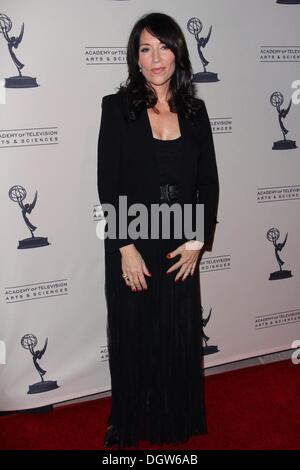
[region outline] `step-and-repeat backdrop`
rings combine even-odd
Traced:
[[[1,252],[0,373],[0,411],[32,408],[110,389],[106,333],[106,309],[104,289],[104,242],[97,237],[97,225],[102,217],[97,190],[97,143],[100,121],[102,96],[116,92],[118,85],[127,78],[126,45],[132,26],[141,15],[156,11],[167,13],[176,19],[184,32],[190,53],[198,96],[205,100],[213,129],[220,182],[220,200],[217,226],[213,250],[204,254],[200,267],[205,363],[207,367],[289,348],[299,338],[300,304],[299,292],[300,266],[299,241],[300,225],[299,208],[300,186],[300,128],[299,83],[300,40],[299,33],[300,1],[252,0],[175,0],[162,2],[157,0],[51,0],[2,0],[0,19],[0,157]]]

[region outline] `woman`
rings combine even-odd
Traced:
[[[102,101],[102,113],[98,146],[98,190],[101,204],[110,204],[116,209],[117,229],[115,239],[110,230],[105,240],[105,289],[108,315],[107,330],[112,397],[112,405],[104,446],[116,444],[120,447],[136,445],[141,438],[156,443],[174,443],[187,440],[191,435],[207,433],[203,392],[202,341],[202,328],[198,265],[201,251],[211,244],[216,219],[219,184],[211,128],[204,102],[196,97],[191,81],[191,66],[184,36],[178,25],[169,15],[153,13],[144,16],[135,24],[129,38],[127,53],[129,75],[125,85],[115,94],[105,96]],[[122,211],[118,196],[127,196],[127,208],[136,203],[143,204],[150,211],[154,204],[166,203],[170,208],[173,204],[204,204],[204,238],[201,242],[194,237],[176,236],[175,222],[171,223],[170,235],[165,239],[160,231],[157,239],[150,236],[137,238],[130,233],[120,237],[118,218]],[[128,229],[135,216],[127,219]]]

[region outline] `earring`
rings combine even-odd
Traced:
[[[141,66],[139,66],[139,70],[141,73],[142,69]]]

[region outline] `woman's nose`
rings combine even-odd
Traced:
[[[160,60],[160,53],[157,49],[157,51],[153,50],[153,52],[152,56],[153,62],[156,62]]]

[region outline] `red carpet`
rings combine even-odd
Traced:
[[[208,435],[192,437],[188,442],[177,446],[155,446],[146,441],[140,441],[139,449],[171,449],[191,449],[246,450],[267,449],[300,449],[300,403],[299,399],[300,381],[300,366],[293,365],[290,360],[275,363],[248,368],[206,377],[205,382],[208,429]],[[28,414],[18,413],[0,417],[0,448],[8,450],[25,449],[39,450],[72,449],[101,449],[110,407],[110,397],[84,403],[57,408],[52,412],[44,414]]]

